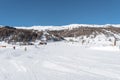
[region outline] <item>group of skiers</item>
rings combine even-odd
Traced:
[[[24,51],[27,51],[27,47],[26,48],[25,46]],[[16,48],[14,45],[13,47],[14,51]]]

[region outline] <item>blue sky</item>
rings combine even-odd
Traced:
[[[0,25],[20,26],[24,26],[41,25],[59,25],[76,24],[120,24],[120,0],[0,0]]]

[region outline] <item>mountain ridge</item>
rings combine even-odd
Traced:
[[[39,28],[41,29],[34,28],[36,29],[30,28],[32,29],[28,28],[30,29],[24,28],[17,28],[16,26],[16,28],[8,26],[0,27],[0,41],[5,41],[9,43],[18,42],[22,42],[26,43],[31,42],[39,41],[43,40],[40,38],[42,37],[44,32],[48,33],[45,35],[44,35],[47,39],[46,38],[47,42],[52,41],[58,41],[65,40],[65,39],[69,41],[76,41],[76,40],[73,39],[71,40],[71,38],[77,38],[75,39],[80,38],[77,41],[82,43],[86,43],[87,44],[87,43],[88,42],[92,43],[92,42],[96,41],[96,43],[97,43],[103,40],[104,41],[106,42],[107,41],[111,43],[111,42],[113,43],[115,41],[120,41],[120,28],[118,24],[117,26],[111,25],[107,25],[103,27],[102,27],[103,25],[98,27],[94,26],[88,26],[84,25],[84,26],[77,25],[73,24],[75,25],[70,25],[65,27],[65,26],[60,28],[56,27],[52,28],[54,27],[48,28],[47,26],[46,28],[40,27],[42,28],[38,27]],[[70,38],[70,39],[66,39],[66,38]],[[86,42],[86,40],[88,40],[87,42]]]
[[[36,26],[24,27],[19,27],[15,26],[16,28],[23,29],[28,29],[41,30],[46,30],[44,29],[53,30],[59,30],[71,28],[84,27],[107,27],[111,26],[116,27],[120,27],[120,24],[106,24],[102,25],[96,24],[69,24],[69,25],[55,26],[50,25],[52,26],[38,26],[40,25]]]

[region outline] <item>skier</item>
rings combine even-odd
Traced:
[[[13,46],[14,51],[15,50],[15,46]]]
[[[27,50],[26,46],[24,50],[27,51]]]

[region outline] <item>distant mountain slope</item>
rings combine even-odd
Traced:
[[[1,27],[0,30],[0,39],[1,41],[5,41],[9,43],[14,42],[35,42],[37,40],[41,40],[41,38],[44,32],[48,33],[46,34],[45,35],[47,39],[47,41],[59,41],[64,40],[64,38],[68,40],[69,41],[71,41],[72,38],[72,41],[76,41],[87,44],[95,43],[95,44],[104,41],[104,43],[106,42],[113,43],[115,41],[119,41],[120,39],[120,27],[119,27],[120,25],[99,25],[101,26],[97,25],[83,25],[75,24],[77,25],[73,24],[75,25],[71,25],[59,27],[52,27],[51,25],[51,28],[45,27],[46,28],[42,27],[34,27],[33,30],[31,26],[31,28],[22,28],[24,27],[15,28],[7,26],[8,27]]]
[[[21,42],[26,43],[31,42],[35,42],[36,40],[40,40],[38,41],[42,40],[42,36],[45,31],[40,31],[29,29],[31,30],[23,29],[19,29],[7,26],[8,27],[4,26],[6,27],[1,27],[0,30],[0,41],[4,41],[8,43],[12,43]],[[49,33],[47,33],[47,30],[45,36],[47,39],[47,41],[59,41],[64,39],[62,37],[58,35],[54,35]]]
[[[103,25],[89,24],[70,24],[70,25],[56,26],[37,26],[23,27],[17,27],[15,28],[24,29],[32,29],[41,31],[42,30],[58,30],[71,29],[81,27],[107,27],[111,26],[116,27],[120,27],[120,24],[107,24]]]
[[[120,27],[116,27],[111,26],[107,27],[81,27],[70,29],[61,30],[57,31],[58,30],[54,31],[50,31],[54,33],[51,34],[59,33],[58,34],[62,36],[66,39],[71,42],[71,41],[73,42],[75,42],[73,41],[78,42],[83,45],[83,44],[88,45],[120,45]]]

